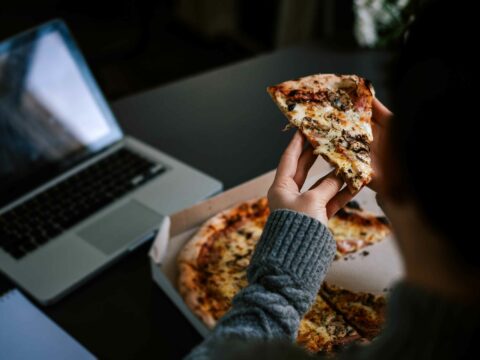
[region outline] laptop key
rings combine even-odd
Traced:
[[[17,240],[4,233],[1,233],[0,236],[0,247],[4,247],[6,248],[17,242]]]
[[[26,252],[29,252],[37,248],[37,244],[35,242],[33,238],[27,237],[29,238],[25,238],[22,244],[22,246],[25,250],[26,248]]]
[[[14,248],[5,248],[6,252],[7,252],[12,256],[17,259],[19,259],[26,255],[26,252],[16,247]]]

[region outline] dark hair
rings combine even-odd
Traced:
[[[480,151],[480,138],[476,130],[480,121],[480,95],[479,78],[480,70],[475,53],[478,42],[474,28],[480,24],[476,14],[474,2],[461,0],[443,1],[429,1],[418,15],[406,35],[406,40],[395,68],[394,79],[394,114],[390,135],[391,143],[400,171],[399,185],[406,194],[415,200],[428,222],[448,239],[452,249],[456,251],[469,263],[478,267],[480,263],[473,250],[476,246],[480,221],[476,208],[480,182],[476,176],[478,165],[477,155]]]

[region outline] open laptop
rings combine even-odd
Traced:
[[[127,253],[152,237],[163,216],[184,208],[220,191],[222,186],[220,182],[131,137],[124,136],[64,23],[56,20],[0,43],[0,270],[43,304],[51,303],[114,260]]]

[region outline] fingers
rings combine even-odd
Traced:
[[[393,115],[393,113],[384,105],[376,98],[373,99],[372,108],[372,120],[376,122],[380,125],[386,125],[388,121]]]
[[[275,180],[284,177],[288,177],[293,178],[297,170],[297,166],[304,144],[304,137],[297,130],[292,139],[282,155],[276,173]]]
[[[313,154],[313,150],[312,145],[308,144],[303,151],[298,161],[297,169],[294,178],[293,178],[299,189],[303,187],[309,171],[312,166],[316,160],[317,156]]]
[[[328,203],[326,207],[327,213],[327,217],[329,218],[334,215],[337,211],[344,207],[349,201],[351,201],[356,194],[351,193],[349,188],[345,187],[334,196]]]
[[[335,174],[335,170],[334,170],[328,174],[324,177],[318,180],[310,189],[310,191],[315,192],[319,195],[321,195],[320,197],[326,204],[339,192],[342,187],[344,182],[339,178]]]

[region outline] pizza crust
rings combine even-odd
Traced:
[[[225,219],[229,216],[233,209],[229,209],[222,212],[213,217],[203,224],[197,233],[183,248],[179,254],[177,261],[179,269],[178,288],[180,293],[188,307],[194,311],[209,328],[213,328],[216,322],[214,318],[207,308],[204,300],[206,296],[205,289],[199,286],[199,274],[197,261],[200,255],[201,250],[211,237],[225,228],[226,224]]]
[[[178,285],[179,291],[188,307],[210,328],[214,327],[217,320],[211,311],[212,299],[208,296],[205,286],[199,286],[201,275],[202,250],[206,250],[210,242],[223,232],[231,230],[231,228],[234,224],[236,228],[246,221],[250,219],[255,210],[255,206],[268,209],[267,198],[262,198],[244,202],[239,205],[221,212],[208,220],[202,225],[196,235],[183,247],[178,256],[177,261],[179,270]],[[265,216],[265,222],[268,214]]]
[[[197,270],[187,263],[179,263],[179,268],[180,274],[178,282],[179,291],[186,304],[210,329],[214,327],[216,321],[205,306],[204,302],[200,299],[204,299],[206,295],[202,288],[198,286],[198,274]]]

